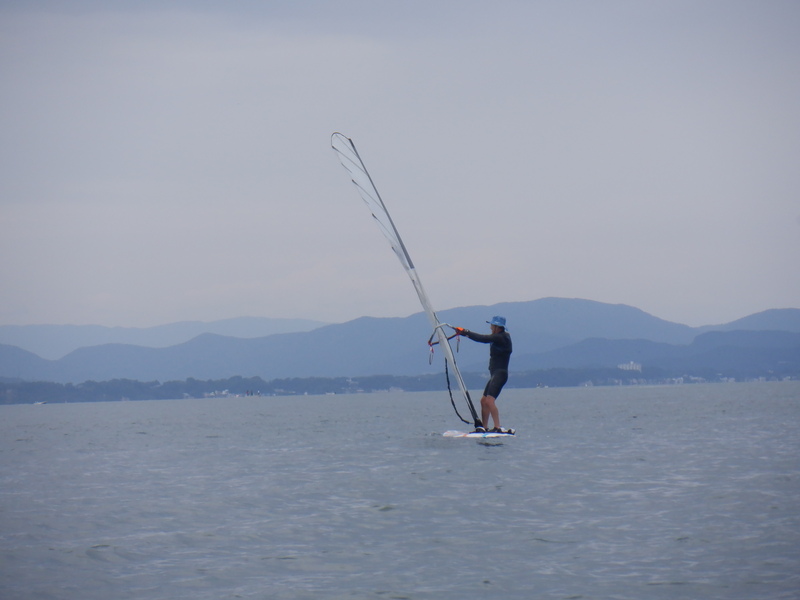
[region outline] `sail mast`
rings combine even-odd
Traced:
[[[460,391],[467,404],[476,427],[481,424],[462,376],[455,361],[455,357],[443,327],[447,325],[440,322],[425,291],[412,260],[374,183],[358,153],[352,140],[340,133],[333,133],[332,138],[332,145],[345,169],[350,173],[353,182],[410,278],[423,308],[434,330],[436,338],[444,352],[446,363],[450,364]]]

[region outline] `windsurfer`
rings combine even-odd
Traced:
[[[491,321],[487,321],[491,328],[491,334],[479,334],[460,327],[455,327],[456,333],[477,342],[490,344],[490,359],[489,366],[490,378],[485,387],[481,401],[481,413],[483,426],[488,428],[488,420],[491,415],[494,427],[491,431],[503,433],[511,432],[514,430],[503,430],[500,424],[499,412],[495,402],[508,379],[508,369],[512,346],[511,337],[505,328],[506,318],[499,316],[494,316]],[[485,428],[479,427],[475,431],[480,431]]]

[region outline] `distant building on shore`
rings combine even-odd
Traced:
[[[626,371],[633,371],[642,372],[642,366],[640,363],[636,363],[632,361],[617,365],[618,369]]]

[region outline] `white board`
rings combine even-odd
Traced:
[[[444,437],[473,438],[503,438],[514,437],[515,433],[502,433],[489,431],[480,433],[478,432],[465,432],[454,430],[449,430],[443,433]]]

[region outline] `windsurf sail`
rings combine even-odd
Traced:
[[[445,361],[445,369],[453,406],[460,419],[466,423],[470,422],[462,417],[453,400],[449,372],[451,370],[470,413],[475,427],[482,426],[456,362],[455,357],[444,329],[448,324],[440,322],[423,287],[413,262],[392,219],[351,139],[340,133],[333,133],[332,138],[332,147],[336,152],[342,165],[349,173],[354,184],[411,280],[421,304],[433,328],[433,334],[429,343],[433,343],[434,336],[443,350]]]

